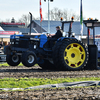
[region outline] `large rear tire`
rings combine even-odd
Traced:
[[[20,61],[20,56],[16,55],[7,55],[6,58],[6,62],[11,66],[15,66],[19,65]]]
[[[54,64],[56,68],[56,70],[64,70],[64,68],[61,64],[60,62],[59,51],[62,44],[62,41],[60,41],[56,43],[53,48],[53,54],[52,55]]]
[[[83,69],[87,62],[88,58],[88,51],[85,46],[86,45],[82,45],[84,44],[77,40],[68,40],[66,41],[65,39],[59,47],[59,50],[57,54],[57,55],[54,56],[59,57],[54,59],[54,63],[55,61],[56,63],[54,64],[57,64],[57,66],[60,70],[60,67],[65,70],[79,70]],[[58,59],[58,62],[56,61],[55,60],[56,59]]]
[[[37,61],[37,58],[34,52],[24,52],[22,55],[22,64],[27,67],[31,67],[35,65]]]

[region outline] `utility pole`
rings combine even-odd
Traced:
[[[48,33],[50,33],[50,6],[49,1],[53,2],[53,0],[48,0]],[[47,1],[45,0],[44,0],[45,2]]]
[[[49,7],[50,9],[49,4],[49,0],[48,1],[48,33],[50,33],[50,10]]]

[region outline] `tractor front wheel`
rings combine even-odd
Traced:
[[[34,52],[24,52],[22,55],[22,64],[27,67],[31,67],[35,65],[37,60],[37,58]]]
[[[11,66],[15,66],[19,65],[20,61],[20,56],[16,55],[7,55],[6,58],[7,63]]]

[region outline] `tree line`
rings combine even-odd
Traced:
[[[75,21],[79,21],[80,20],[80,16],[74,12],[73,11],[73,10],[64,9],[62,10],[58,8],[54,7],[56,8],[51,9],[50,12],[50,20],[59,21],[60,21],[60,18],[63,17],[63,20],[67,20],[65,21],[71,20],[72,15],[73,16]],[[29,25],[30,21],[30,15],[28,14],[24,14],[21,16],[22,17],[17,20],[14,21],[18,22],[25,23],[26,26]],[[33,16],[32,20],[38,20],[41,18],[39,17],[35,18],[34,15]],[[48,14],[47,12],[44,18],[43,16],[43,20],[47,19],[48,18]],[[10,19],[6,19],[5,22],[11,22],[11,20]],[[0,21],[2,21],[1,19]]]
[[[80,16],[74,12],[73,11],[73,10],[64,9],[62,10],[58,8],[54,7],[56,8],[51,9],[50,12],[50,18],[51,20],[60,21],[60,18],[63,17],[63,21],[64,20],[68,21],[71,20],[72,15],[73,16],[75,21],[79,21],[80,20]],[[48,17],[46,13],[46,19]]]

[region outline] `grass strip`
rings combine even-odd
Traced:
[[[6,66],[10,66],[10,65],[6,63],[2,63],[1,62],[0,67]],[[17,66],[23,66],[23,64],[21,63]]]
[[[1,62],[0,67],[6,66],[10,66],[10,65],[6,63],[2,63]],[[21,62],[18,66],[24,66]],[[36,66],[38,66],[38,64],[33,65]]]
[[[0,66],[1,67],[6,66],[10,66],[6,63],[1,63]]]
[[[42,85],[51,84],[63,83],[67,82],[71,82],[86,81],[99,81],[100,79],[100,77],[91,77],[89,78],[59,78],[55,79],[41,78],[18,78],[20,79],[12,78],[8,78],[0,79],[0,88],[25,88],[29,87]]]

